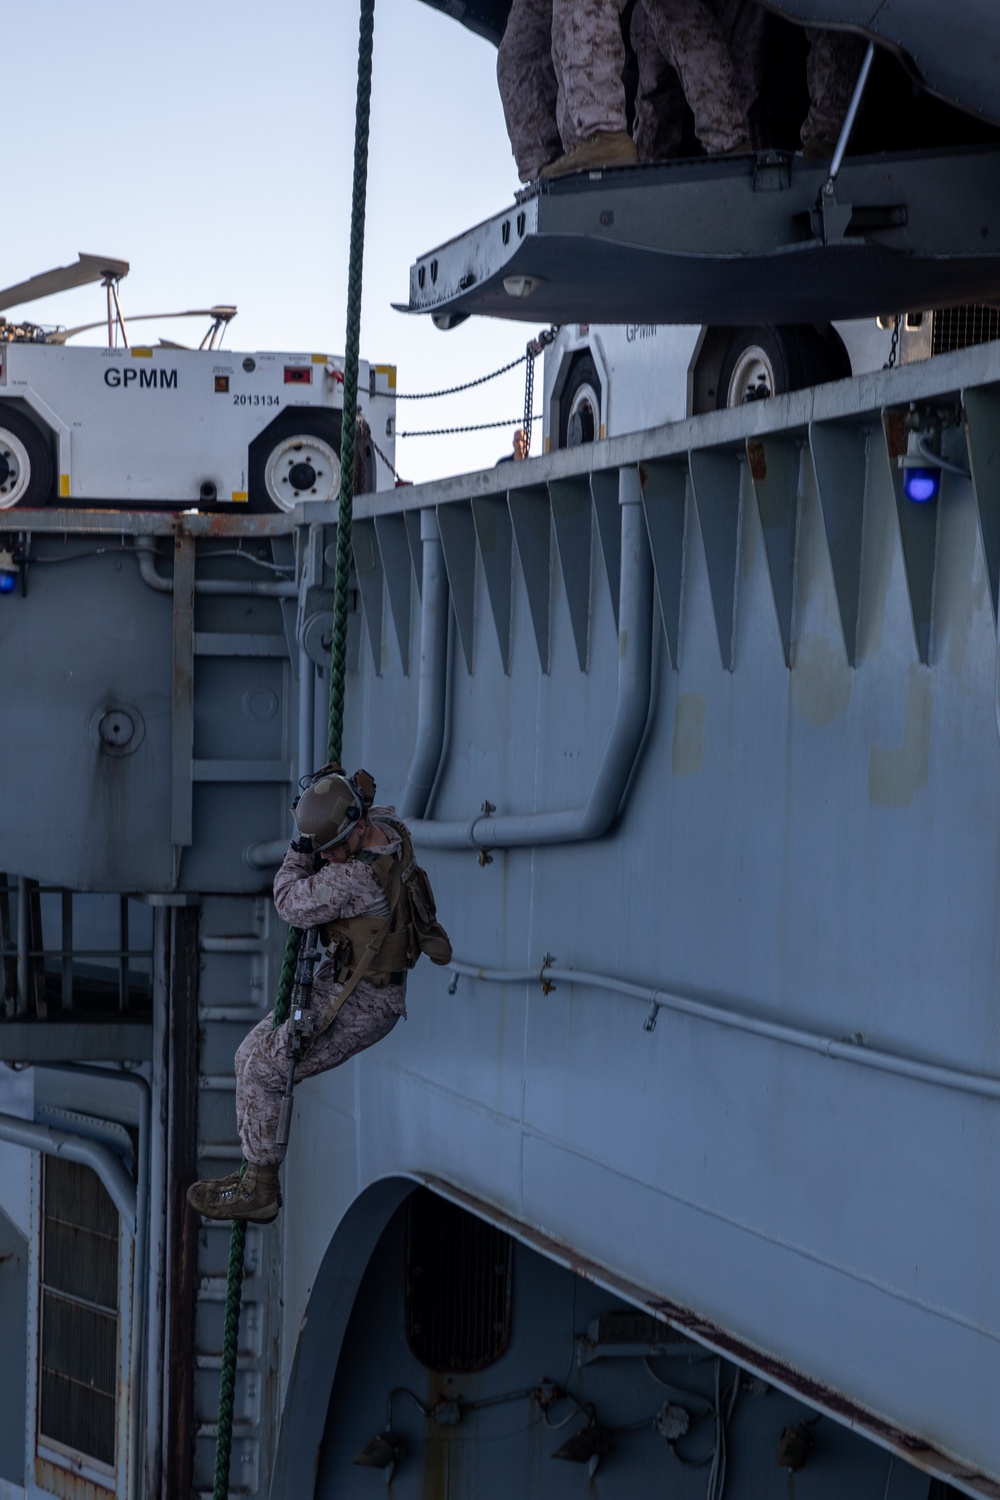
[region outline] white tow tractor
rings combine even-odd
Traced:
[[[879,370],[894,362],[909,363],[1000,336],[1000,309],[973,305],[901,316],[846,321],[823,327],[764,326],[735,328],[660,324],[570,324],[559,329],[544,356],[544,448],[546,452],[656,427],[704,413],[748,404],[821,382]]]
[[[198,349],[163,341],[151,346],[131,343],[118,299],[118,283],[128,270],[127,261],[81,255],[77,263],[39,276],[0,293],[0,311],[98,280],[107,291],[107,320],[69,330],[0,319],[0,510],[46,506],[134,508],[164,507],[237,512],[290,511],[302,503],[336,500],[339,492],[344,359],[315,352],[230,352],[219,347],[236,307],[220,306],[164,316],[205,316],[212,321]],[[359,489],[391,488],[395,458],[395,368],[360,361],[359,412],[369,427],[359,451]],[[107,322],[109,347],[67,347],[67,339]]]

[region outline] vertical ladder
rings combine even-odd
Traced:
[[[226,1175],[238,1168],[242,1153],[236,1132],[234,1054],[246,1034],[270,1009],[275,979],[274,942],[284,940],[269,897],[203,897],[200,923],[198,1169],[201,1179]],[[230,1495],[252,1498],[266,1494],[276,1414],[264,1401],[265,1390],[273,1389],[278,1367],[279,1318],[269,1310],[278,1306],[276,1283],[280,1237],[271,1226],[248,1225],[234,1416]],[[212,1500],[230,1224],[202,1221],[198,1239],[194,1385],[195,1427],[194,1488],[200,1500]]]

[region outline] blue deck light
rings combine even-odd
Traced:
[[[0,571],[0,594],[8,594],[13,593],[16,587],[17,577],[15,573],[4,571]]]
[[[941,469],[931,466],[922,467],[914,466],[906,466],[903,472],[903,490],[908,499],[915,503],[923,504],[934,501],[939,496]]]

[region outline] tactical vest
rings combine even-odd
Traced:
[[[424,952],[438,965],[448,964],[453,952],[445,929],[437,922],[435,901],[427,875],[417,863],[406,826],[391,817],[381,816],[370,821],[401,840],[401,855],[364,849],[353,857],[368,865],[384,892],[389,911],[381,913],[368,913],[323,924],[320,928],[320,937],[335,967],[336,978],[344,985],[329,1021],[362,979],[376,986],[402,982]]]

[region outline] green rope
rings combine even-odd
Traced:
[[[223,1343],[213,1494],[213,1500],[225,1500],[228,1495],[234,1409],[237,1352],[238,1346],[246,1232],[246,1221],[234,1220],[231,1235],[224,1314]]]
[[[352,514],[354,491],[359,353],[373,44],[374,0],[361,0],[351,230],[348,284],[341,445],[341,474],[337,536],[334,611],[330,658],[330,687],[327,755],[330,760],[339,761],[342,757],[349,583],[350,579]]]
[[[341,479],[338,514],[334,617],[331,647],[327,759],[339,762],[342,754],[346,659],[347,625],[355,464],[361,303],[375,0],[361,0],[354,167],[341,442]],[[235,1220],[232,1227],[225,1304],[213,1500],[227,1500],[231,1457],[237,1357],[247,1221]],[[288,1016],[301,933],[297,928],[288,929],[271,1026],[278,1027]]]

